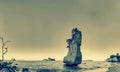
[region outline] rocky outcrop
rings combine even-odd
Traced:
[[[68,47],[67,45],[68,51],[67,56],[65,56],[63,62],[67,65],[72,65],[70,66],[75,65],[81,64],[82,60],[82,54],[80,48],[82,40],[82,38],[81,31],[80,31],[76,28],[72,30],[72,38],[71,39],[67,39],[67,41]]]
[[[11,64],[16,60],[14,59],[15,60],[11,60],[8,62],[2,62],[4,61],[0,62],[0,72],[13,72],[17,71],[17,67]]]
[[[110,55],[110,57],[105,61],[110,62],[120,62],[120,57],[119,53],[116,53],[116,55]]]
[[[15,66],[11,66],[9,63],[5,62],[3,63],[1,63],[0,66],[0,72],[15,72],[16,69],[17,71],[17,67]]]
[[[48,59],[44,59],[41,61],[55,61],[55,59],[53,58],[48,57]]]

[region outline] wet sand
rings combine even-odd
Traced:
[[[105,72],[109,69],[106,68],[102,68],[104,69],[98,69],[92,70],[82,71],[85,72]]]

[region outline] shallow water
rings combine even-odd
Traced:
[[[106,72],[108,67],[112,66],[110,65],[112,64],[107,62],[101,61],[83,61],[83,63],[78,66],[74,66],[70,67],[64,65],[62,61],[18,61],[13,64],[16,64],[17,62],[18,66],[16,66],[20,69],[24,68],[28,68],[32,71],[30,72],[36,72],[36,70],[44,72],[44,70],[49,70],[49,72]]]

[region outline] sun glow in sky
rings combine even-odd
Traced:
[[[17,58],[15,59],[26,60],[41,60],[48,57],[52,57],[58,60],[62,60],[64,56],[66,56],[67,52],[66,43],[66,39],[70,38],[71,36],[71,32],[72,28],[77,27],[80,31],[81,29],[83,37],[82,41],[82,45],[81,48],[83,56],[83,59],[101,60],[105,60],[109,55],[117,53],[120,53],[120,23],[120,1],[116,0],[1,0],[0,3],[0,36],[3,36],[6,40],[10,40],[13,42],[6,44],[9,49],[8,53],[5,56],[6,59]]]

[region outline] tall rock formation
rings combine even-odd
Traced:
[[[82,60],[82,55],[80,47],[81,45],[82,40],[82,36],[81,31],[80,31],[76,28],[72,29],[72,33],[71,31],[72,35],[72,38],[66,40],[67,44],[68,44],[67,49],[68,47],[68,52],[66,57],[65,55],[63,62],[67,64],[65,65],[70,65],[71,66],[75,65],[75,66],[79,64],[81,64]]]

